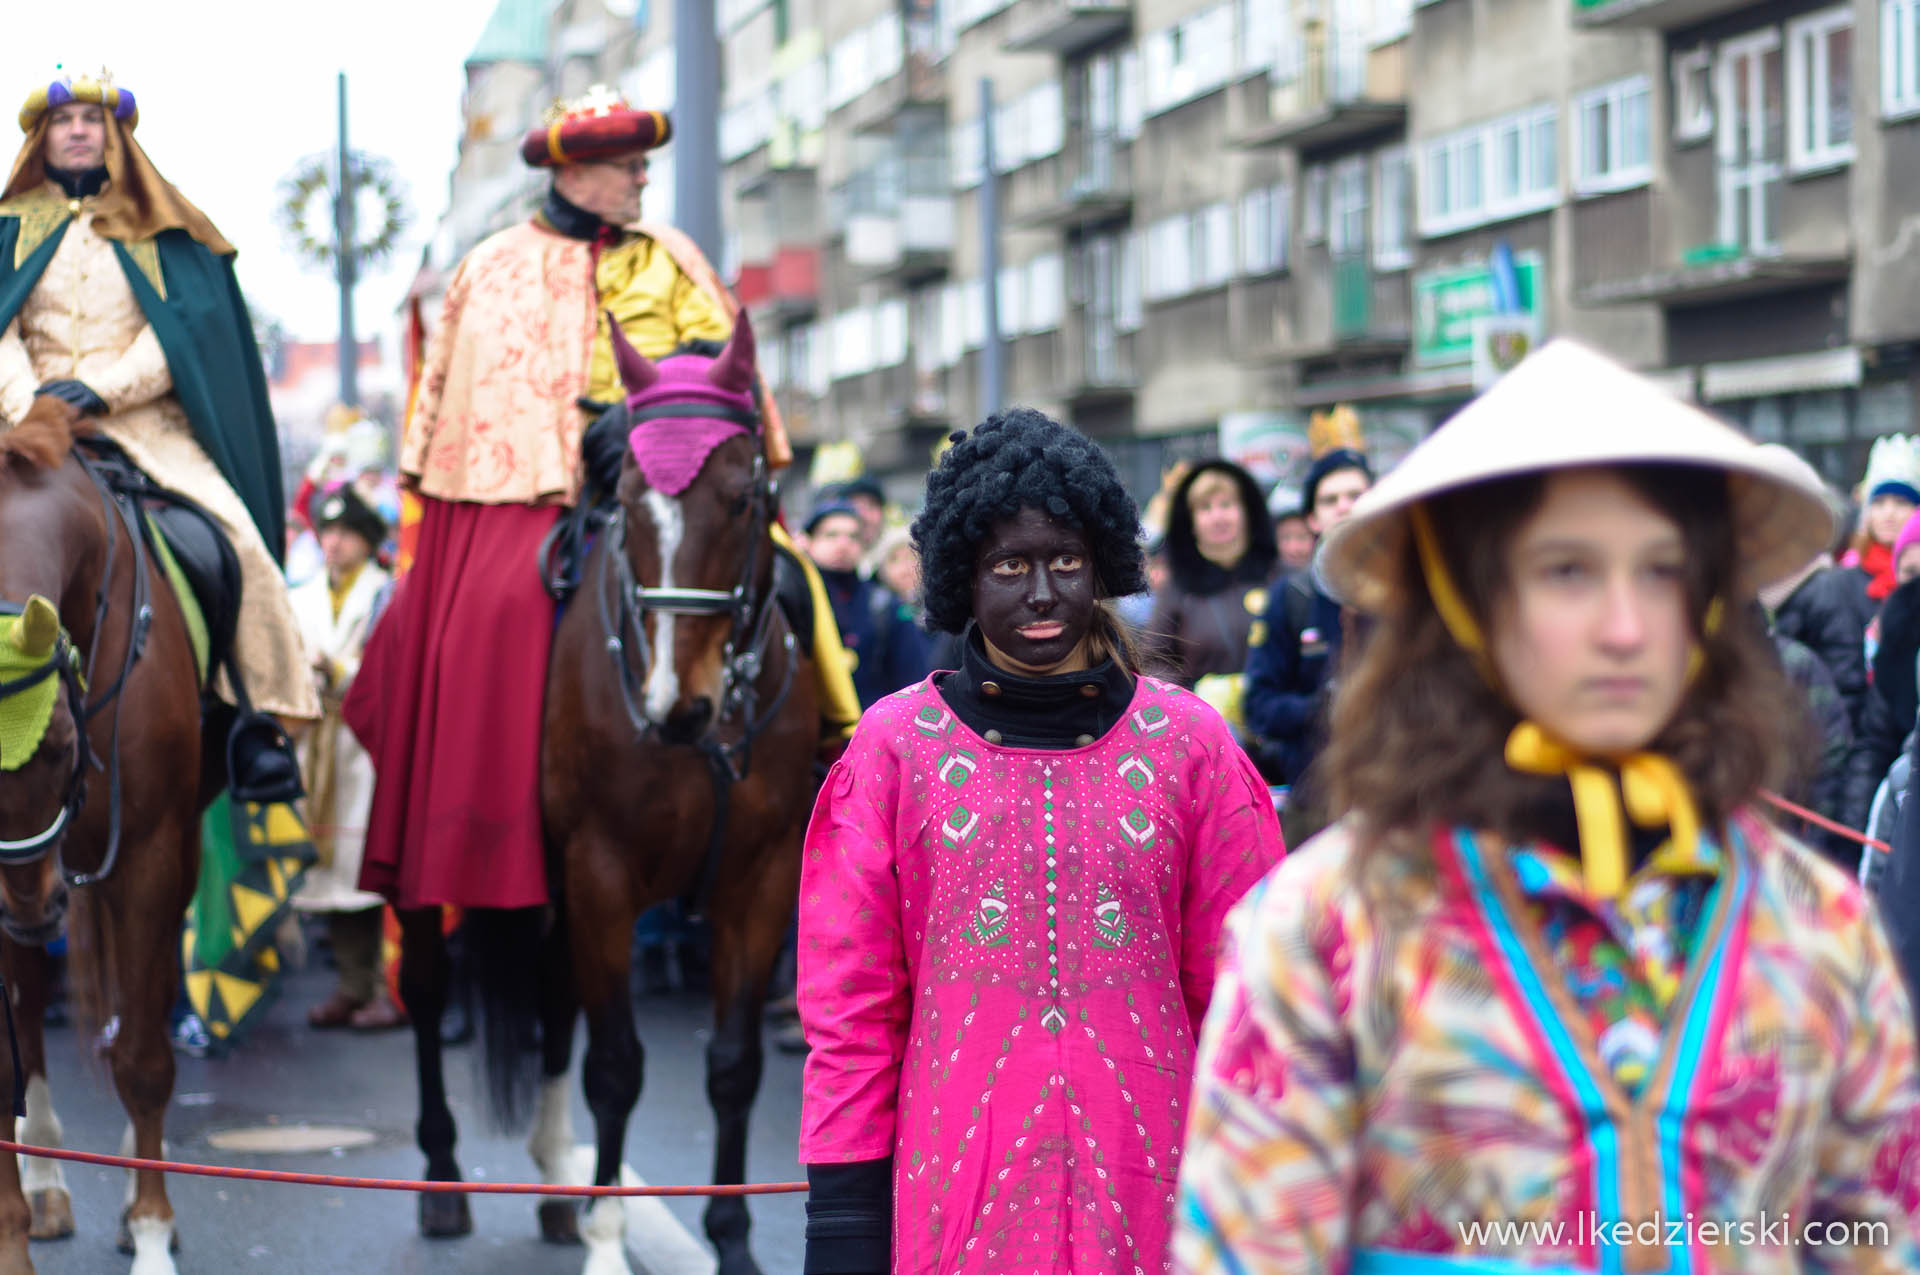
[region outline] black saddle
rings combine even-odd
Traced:
[[[156,550],[150,541],[155,527],[186,579],[205,622],[209,638],[208,670],[223,666],[232,652],[242,597],[241,573],[237,552],[219,524],[205,508],[181,494],[156,485],[112,440],[96,435],[81,440],[90,464],[114,493],[130,497],[148,518],[141,523],[141,533],[149,538],[149,552]]]
[[[607,408],[586,430],[582,440],[584,482],[579,502],[563,514],[540,546],[539,566],[546,591],[563,608],[580,585],[597,518],[616,509],[618,483],[628,448],[629,421],[623,404]],[[792,551],[776,544],[773,590],[801,649],[811,653],[815,626],[813,600],[803,569]],[[712,342],[689,342],[687,347],[712,355],[720,348]]]

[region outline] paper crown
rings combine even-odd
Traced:
[[[1310,456],[1316,460],[1336,451],[1349,451],[1365,455],[1366,442],[1358,416],[1350,406],[1341,403],[1325,413],[1315,412],[1310,418],[1307,434]]]
[[[138,125],[138,111],[133,93],[115,84],[111,72],[104,68],[96,74],[73,77],[63,74],[46,85],[34,88],[28,95],[18,117],[22,132],[30,132],[43,116],[53,108],[75,102],[98,104],[104,107],[130,131]]]
[[[1881,495],[1896,494],[1920,506],[1920,437],[1896,434],[1878,438],[1872,446],[1863,484],[1865,499],[1870,502]]]
[[[597,84],[572,101],[556,101],[545,113],[542,125],[529,131],[523,139],[520,152],[524,161],[532,167],[551,167],[566,163],[601,160],[661,146],[671,138],[671,126],[667,116],[660,112],[634,109],[615,89]]]

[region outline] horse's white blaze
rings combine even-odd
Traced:
[[[31,1145],[55,1148],[63,1147],[63,1127],[52,1104],[49,1085],[44,1075],[34,1075],[28,1082],[25,1095],[26,1116],[17,1123],[17,1140]],[[27,1193],[50,1189],[66,1190],[62,1162],[37,1156],[20,1156],[21,1189]]]
[[[675,665],[674,644],[675,616],[667,611],[654,613],[653,660],[645,684],[645,712],[654,724],[663,724],[679,697],[680,691]],[[661,568],[660,588],[674,588],[673,563],[684,536],[684,516],[679,500],[649,488],[644,494],[644,502],[655,527],[655,540]]]
[[[145,1217],[129,1219],[128,1226],[134,1246],[135,1254],[130,1275],[177,1275],[177,1270],[170,1252],[174,1223],[172,1218]]]
[[[529,1153],[541,1172],[543,1183],[557,1185],[587,1184],[592,1178],[572,1179],[569,1175],[569,1158],[574,1145],[566,1075],[542,1081],[537,1099],[533,1127],[528,1144]]]
[[[581,1233],[587,1252],[582,1275],[633,1275],[626,1257],[624,1242],[626,1217],[620,1199],[612,1197],[604,1197],[595,1200],[587,1210],[581,1226]]]

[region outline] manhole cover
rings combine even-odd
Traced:
[[[239,1128],[215,1132],[208,1135],[208,1142],[217,1149],[230,1152],[281,1154],[313,1153],[361,1148],[376,1143],[376,1134],[371,1130],[346,1126],[297,1124]]]

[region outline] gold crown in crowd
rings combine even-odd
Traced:
[[[1311,415],[1307,433],[1310,454],[1315,460],[1336,450],[1344,450],[1365,453],[1366,442],[1357,413],[1347,404],[1339,404],[1327,412],[1316,412]]]

